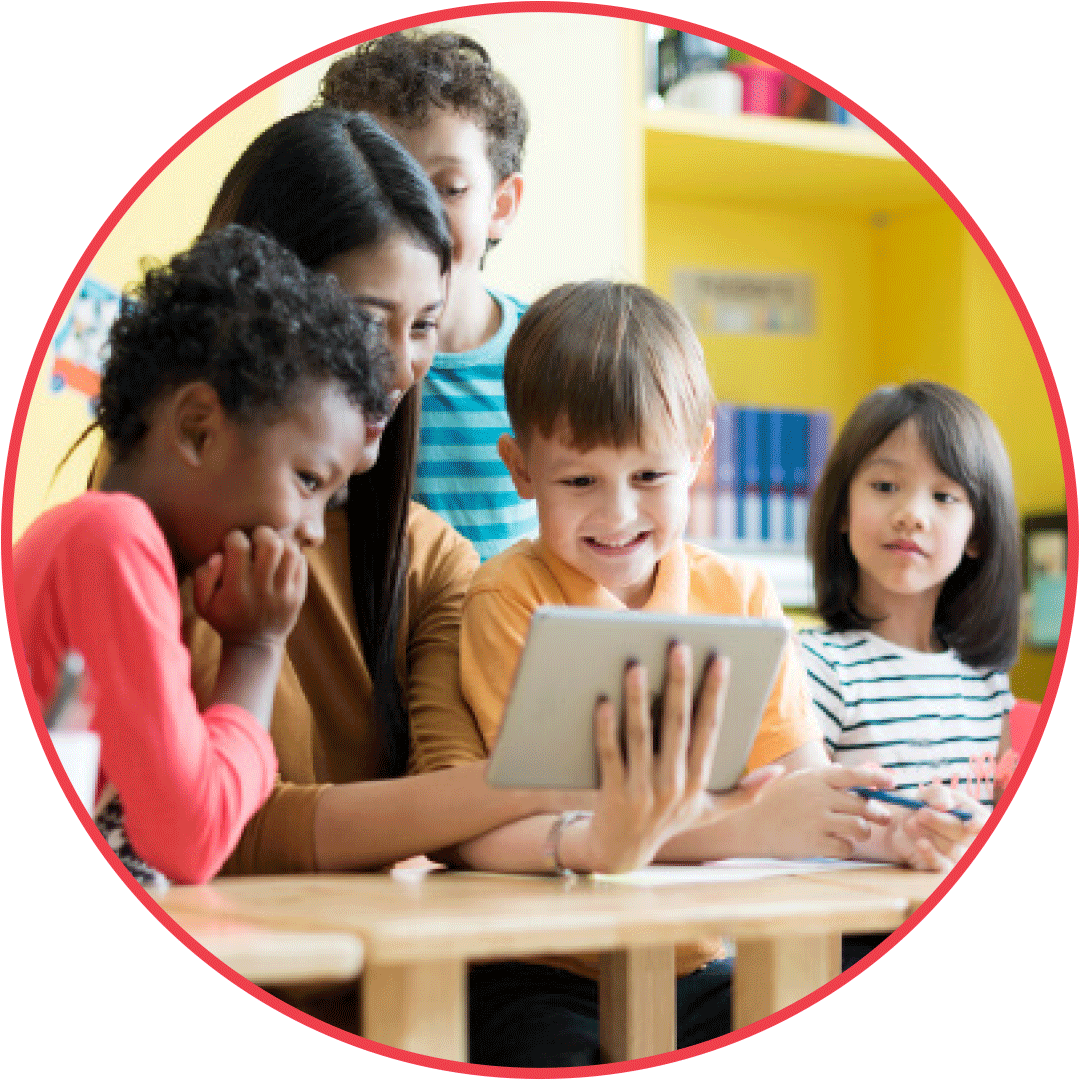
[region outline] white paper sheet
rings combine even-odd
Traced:
[[[707,882],[732,882],[752,880],[774,876],[794,875],[850,869],[865,869],[879,864],[862,861],[824,858],[800,860],[788,860],[761,858],[732,858],[693,865],[654,865],[621,874],[592,874],[593,879],[600,881],[614,881],[647,886]]]

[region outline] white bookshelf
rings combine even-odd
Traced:
[[[718,552],[728,557],[755,566],[767,575],[772,583],[784,608],[812,609],[815,603],[812,566],[804,553],[798,550],[687,537],[689,542]]]

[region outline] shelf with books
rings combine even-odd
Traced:
[[[785,606],[803,608],[813,606],[812,573],[804,554],[808,503],[822,473],[829,445],[830,415],[825,411],[747,406],[719,403],[713,409],[714,436],[691,489],[687,537],[692,541],[761,567],[773,582]]]
[[[644,106],[640,123],[646,129],[693,136],[772,145],[898,161],[902,160],[901,155],[884,139],[868,127],[756,114],[717,115],[699,109]]]

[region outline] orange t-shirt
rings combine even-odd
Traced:
[[[626,606],[610,592],[554,555],[539,541],[523,541],[487,562],[478,570],[467,593],[462,613],[460,664],[462,693],[472,710],[489,751],[497,735],[534,610],[543,604],[562,604],[624,611]],[[679,614],[711,614],[783,617],[782,608],[768,579],[758,570],[694,545],[678,541],[660,561],[652,593],[642,610]],[[751,751],[748,770],[771,763],[821,736],[809,712],[802,667],[794,640],[788,642]],[[723,953],[720,941],[715,939],[679,947],[676,956],[677,975],[687,974]],[[540,960],[595,979],[598,968],[595,957],[550,957]]]

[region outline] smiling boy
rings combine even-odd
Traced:
[[[331,65],[321,85],[321,104],[368,112],[420,162],[441,195],[453,240],[453,262],[446,305],[439,322],[439,350],[424,381],[420,447],[414,496],[470,539],[484,560],[523,537],[535,535],[536,523],[532,503],[520,499],[498,459],[497,439],[509,430],[502,384],[503,362],[508,341],[525,307],[521,302],[486,286],[482,274],[485,253],[505,236],[516,215],[523,191],[522,154],[529,123],[522,97],[506,77],[494,70],[485,48],[463,34],[413,32],[393,34],[367,42]]]
[[[644,287],[599,281],[560,286],[529,307],[510,342],[505,367],[507,405],[514,431],[499,440],[499,450],[521,496],[538,502],[540,539],[521,541],[479,568],[462,607],[461,686],[489,750],[494,743],[533,612],[543,603],[678,613],[782,616],[777,596],[763,574],[682,540],[688,513],[690,485],[712,437],[712,396],[701,347],[688,324],[671,305]],[[795,644],[788,643],[751,752],[749,769],[772,765],[780,775],[717,821],[676,834],[660,848],[659,858],[683,863],[733,855],[850,855],[853,844],[869,834],[868,822],[888,820],[847,789],[863,783],[881,786],[877,772],[828,767],[820,734],[810,715]],[[534,1068],[589,1065],[602,1062],[597,1022],[596,957],[560,955],[524,963],[477,964],[470,976],[470,1061],[483,1064]],[[588,816],[554,828],[542,817],[515,822],[458,846],[456,856],[477,870],[535,871],[551,865],[589,872]],[[730,1029],[729,966],[718,940],[683,945],[676,950],[679,1047],[722,1036]]]

